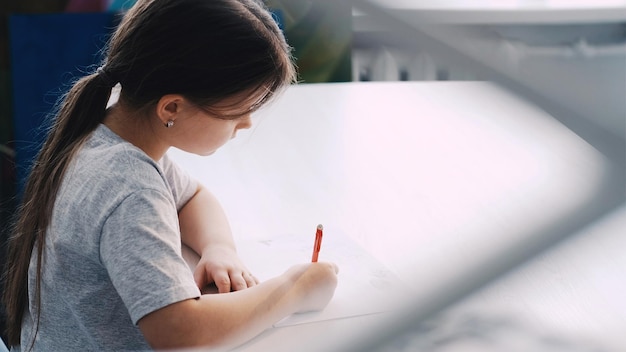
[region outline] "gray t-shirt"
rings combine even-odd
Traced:
[[[104,125],[100,125],[78,153],[67,172],[57,196],[51,223],[47,233],[43,261],[41,289],[41,317],[34,348],[39,351],[109,351],[150,349],[136,324],[145,315],[173,303],[201,296],[192,275],[182,256],[178,212],[196,191],[198,184],[165,156],[158,163],[149,158],[145,153],[119,137]],[[35,254],[32,255],[29,276],[29,309],[25,314],[22,328],[21,347],[26,351],[31,344],[35,318]]]

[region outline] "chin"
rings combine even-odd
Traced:
[[[187,149],[180,149],[179,147],[179,149],[191,154],[199,156],[208,156],[213,154],[217,151],[215,149],[209,150],[201,150],[189,148]]]
[[[197,154],[201,156],[209,156],[214,154],[215,152],[215,150],[210,150],[212,151],[208,151],[197,153]]]

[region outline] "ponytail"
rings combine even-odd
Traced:
[[[20,345],[21,326],[24,312],[28,305],[28,275],[30,259],[35,245],[37,246],[37,273],[35,294],[37,315],[37,328],[39,323],[40,285],[42,261],[46,230],[50,222],[55,200],[64,175],[75,153],[90,134],[104,119],[106,106],[114,83],[109,75],[100,71],[96,73],[79,79],[62,100],[46,139],[32,166],[15,222],[8,243],[7,268],[5,274],[5,288],[2,299],[6,309],[8,346]]]

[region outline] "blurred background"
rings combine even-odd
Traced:
[[[626,158],[626,1],[606,0],[422,1],[418,0],[266,0],[294,50],[302,84],[359,81],[413,81],[486,80],[498,83],[542,108],[576,132],[609,158],[623,166]],[[100,60],[100,51],[118,20],[118,14],[133,4],[133,0],[4,0],[0,4],[0,221],[1,241],[0,264],[4,264],[6,232],[31,161],[42,141],[47,114],[73,79],[94,68]],[[456,331],[464,331],[477,336],[474,326],[514,326],[516,322],[487,320],[457,316],[452,323],[457,325]],[[420,340],[423,346],[440,336],[432,334]],[[403,339],[408,351],[415,334]],[[532,327],[522,327],[520,335],[532,331]],[[626,195],[626,187],[615,191]]]

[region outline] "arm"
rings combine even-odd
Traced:
[[[204,186],[200,185],[197,191],[179,212],[179,219],[181,230],[181,238],[183,242],[199,254],[210,245],[215,245],[222,246],[235,250],[235,245],[231,234],[231,230],[225,214],[221,206],[215,196],[207,190]]]
[[[312,263],[295,266],[282,275],[245,290],[221,295],[204,295],[198,300],[187,300],[173,304],[149,314],[139,320],[138,325],[150,345],[156,349],[191,347],[234,347],[254,337],[284,317],[293,313],[321,309],[326,306],[333,294],[337,283],[337,267],[327,263]]]
[[[182,242],[199,254],[201,258],[194,272],[194,278],[198,286],[202,289],[214,281],[220,293],[230,292],[232,290],[239,290],[256,285],[258,281],[249,271],[237,256],[235,244],[233,240],[230,227],[225,214],[217,199],[204,186],[200,186],[195,194],[179,212],[179,218]]]

